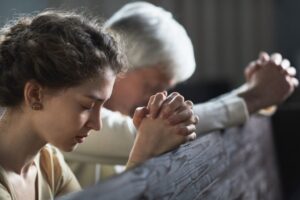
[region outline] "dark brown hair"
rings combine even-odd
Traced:
[[[96,20],[92,20],[80,15],[71,12],[57,11],[43,11],[34,16],[21,17],[9,23],[0,30],[0,106],[15,106],[19,104],[23,101],[23,92],[25,83],[30,80],[35,80],[42,85],[51,88],[57,89],[75,86],[86,80],[101,74],[105,68],[111,68],[116,74],[125,70],[126,60],[121,51],[118,44],[111,34],[105,32]]]

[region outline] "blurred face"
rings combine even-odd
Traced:
[[[108,109],[121,112],[123,114],[132,116],[136,107],[140,106],[144,106],[148,101],[150,96],[154,94],[168,89],[174,86],[174,81],[168,77],[163,73],[155,67],[151,67],[147,68],[144,68],[136,70],[130,71],[123,77],[117,78],[112,95],[108,102],[105,105]]]
[[[91,129],[100,130],[101,126],[100,111],[105,101],[110,97],[115,79],[115,73],[108,69],[99,77],[85,82],[81,85],[56,92],[50,91],[43,96],[43,109],[37,112],[34,122],[36,130],[42,139],[52,144],[65,151],[71,151],[88,136]]]

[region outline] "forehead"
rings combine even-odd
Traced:
[[[159,85],[163,87],[170,87],[174,85],[174,81],[173,81],[172,77],[168,76],[160,67],[150,67],[146,68],[142,68],[134,71],[132,71],[132,73],[136,73],[137,76],[144,82],[149,84],[149,86],[155,86]]]
[[[115,80],[116,76],[114,72],[110,69],[106,69],[97,76],[94,77],[71,89],[72,90],[80,94],[91,95],[96,97],[100,99],[106,99],[110,97]]]

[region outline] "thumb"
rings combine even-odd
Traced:
[[[249,81],[254,73],[257,69],[257,66],[255,61],[251,61],[253,62],[250,62],[246,68],[245,67],[244,74],[247,82],[248,81]]]
[[[140,125],[142,121],[146,116],[149,112],[149,110],[145,107],[138,107],[137,109],[136,107],[135,113],[134,111],[133,122],[134,124],[137,129],[138,129],[138,128]]]

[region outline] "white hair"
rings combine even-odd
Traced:
[[[161,8],[146,2],[134,2],[125,5],[118,11],[106,22],[104,26],[117,32],[120,36],[122,41],[124,41],[124,49],[130,65],[130,69],[158,66],[162,70],[169,76],[177,82],[181,82],[189,78],[194,73],[196,64],[195,63],[194,50],[190,39],[182,25],[179,24],[173,17],[171,13]]]

